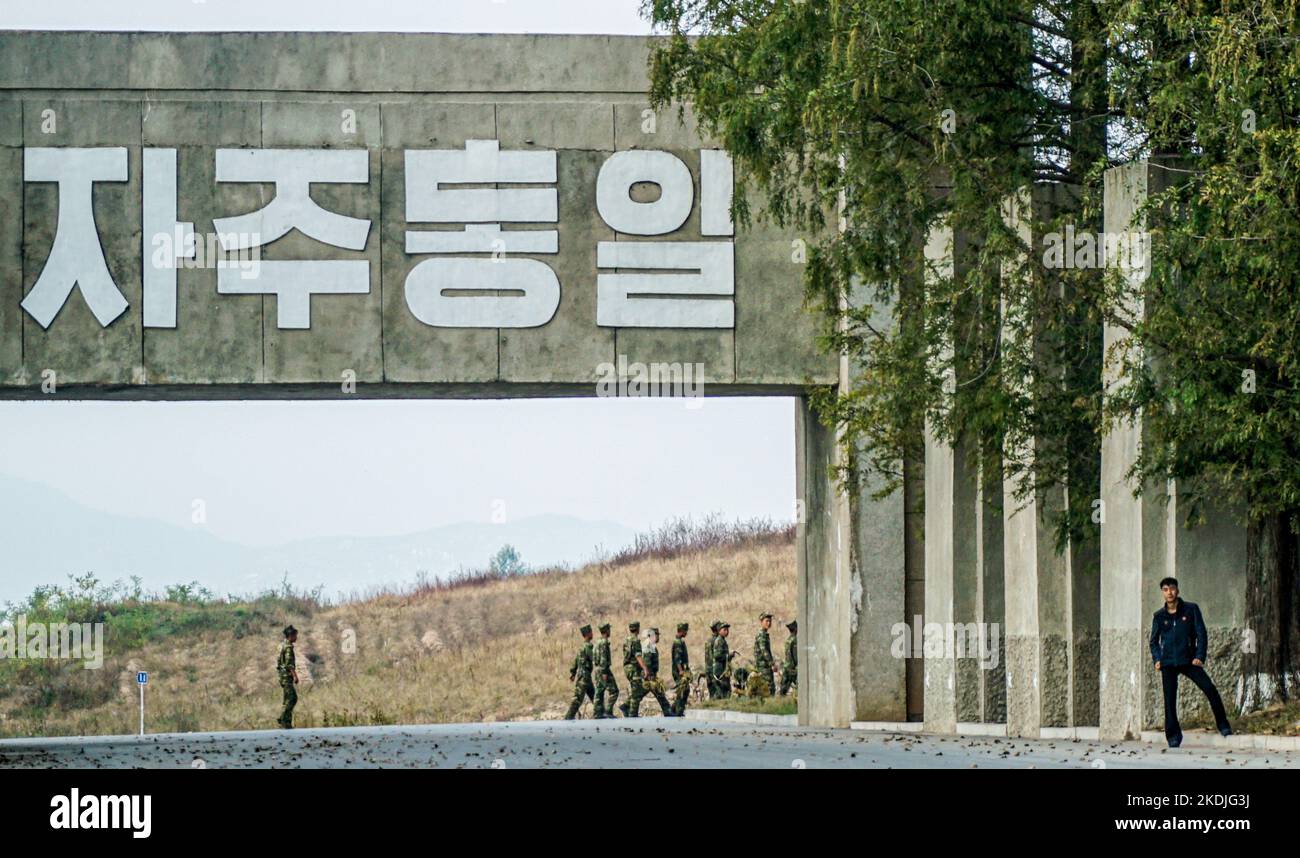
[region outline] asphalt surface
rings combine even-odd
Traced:
[[[1300,768],[1300,753],[1292,751],[1228,750],[1204,748],[1169,749],[1136,742],[1113,743],[1081,740],[1039,740],[881,733],[811,728],[769,727],[644,717],[627,721],[549,721],[171,734],[135,736],[17,739],[0,741],[0,768],[548,768],[1250,768]]]

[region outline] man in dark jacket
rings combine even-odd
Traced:
[[[1208,637],[1201,613],[1197,605],[1180,599],[1177,579],[1168,576],[1160,582],[1165,605],[1154,614],[1149,644],[1155,668],[1161,672],[1164,696],[1165,730],[1169,746],[1176,749],[1182,742],[1182,733],[1177,717],[1177,695],[1179,674],[1185,675],[1205,694],[1210,704],[1219,732],[1226,737],[1232,733],[1220,695],[1203,667],[1207,652]]]

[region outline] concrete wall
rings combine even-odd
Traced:
[[[42,372],[56,371],[60,395],[126,398],[340,396],[345,372],[370,396],[592,395],[601,362],[699,362],[714,392],[799,393],[806,385],[836,383],[838,366],[815,346],[816,320],[802,309],[802,265],[795,250],[800,234],[766,225],[738,232],[735,239],[735,328],[726,329],[598,327],[595,319],[596,243],[625,240],[595,212],[595,174],[612,152],[657,148],[681,157],[691,170],[697,202],[679,230],[647,240],[701,241],[700,149],[713,146],[669,109],[649,114],[645,97],[648,39],[631,37],[285,33],[206,34],[2,33],[0,37],[0,202],[9,216],[0,227],[0,397],[41,396]],[[311,330],[280,330],[275,296],[217,294],[215,269],[181,269],[176,329],[143,327],[141,315],[141,160],[144,146],[178,149],[178,219],[207,234],[214,219],[254,211],[268,200],[271,186],[214,182],[214,151],[219,148],[356,148],[368,152],[369,183],[314,186],[315,199],[330,210],[373,221],[364,251],[342,251],[293,233],[263,248],[263,259],[364,259],[370,261],[370,294],[313,296]],[[467,139],[497,139],[503,150],[552,150],[558,152],[559,254],[529,255],[550,265],[561,281],[561,306],[546,326],[520,329],[431,328],[414,318],[403,299],[406,274],[421,258],[405,254],[405,150],[462,148]],[[23,182],[23,147],[122,146],[130,153],[129,182],[94,185],[95,221],[111,272],[131,307],[103,328],[76,292],[46,331],[17,306],[44,266],[54,238],[58,195],[53,183]],[[355,114],[355,131],[343,129],[344,110]]]

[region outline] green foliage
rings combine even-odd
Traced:
[[[489,562],[489,573],[495,576],[510,577],[524,574],[528,571],[527,567],[523,562],[518,552],[513,546],[507,544],[502,546]]]
[[[1100,378],[1100,278],[1082,273],[1048,279],[1022,236],[1002,216],[1007,199],[1034,181],[1082,187],[1105,166],[1105,31],[1096,24],[1106,3],[999,0],[838,0],[826,3],[743,0],[652,0],[643,10],[669,39],[651,58],[651,95],[656,105],[690,102],[705,129],[731,152],[740,172],[763,197],[765,217],[817,233],[806,271],[807,303],[825,317],[825,345],[850,357],[857,372],[851,390],[822,393],[817,407],[844,432],[849,481],[869,472],[879,494],[901,487],[904,459],[921,457],[925,427],[944,440],[966,439],[988,453],[1002,452],[1002,466],[984,471],[989,484],[1001,487],[1003,474],[1019,478],[1021,501],[1037,488],[1082,480],[1095,469]],[[920,249],[930,229],[943,223],[967,238],[956,272],[925,265]],[[1031,232],[1050,232],[1066,218],[1099,220],[1095,199],[1062,193],[1056,212],[1025,211]],[[1090,527],[1092,489],[1070,493],[1073,506],[1060,517],[1061,538]],[[1030,372],[1031,362],[1045,357],[1058,361],[1061,372]],[[735,203],[738,222],[748,221],[751,204],[742,188]],[[1019,345],[998,341],[1002,331],[1019,326]]]
[[[1300,507],[1300,232],[1300,58],[1296,3],[1260,0],[1230,6],[1183,0],[1163,6],[1160,21],[1134,13],[1129,21],[1135,39],[1150,44],[1161,38],[1189,47],[1173,72],[1162,62],[1145,77],[1124,77],[1117,97],[1145,107],[1145,122],[1162,149],[1179,151],[1184,157],[1169,165],[1173,187],[1153,197],[1142,213],[1152,234],[1151,275],[1139,288],[1117,277],[1112,284],[1112,317],[1133,332],[1132,347],[1112,355],[1128,381],[1108,402],[1108,416],[1115,420],[1143,414],[1153,442],[1143,446],[1134,474],[1140,479],[1179,478],[1181,498],[1195,505],[1208,498],[1244,505],[1252,518],[1294,514]],[[1130,311],[1138,299],[1145,302],[1144,317]]]

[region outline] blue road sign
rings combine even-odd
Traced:
[[[148,680],[148,673],[142,671],[137,673],[137,682],[139,685],[143,685],[147,684]]]

